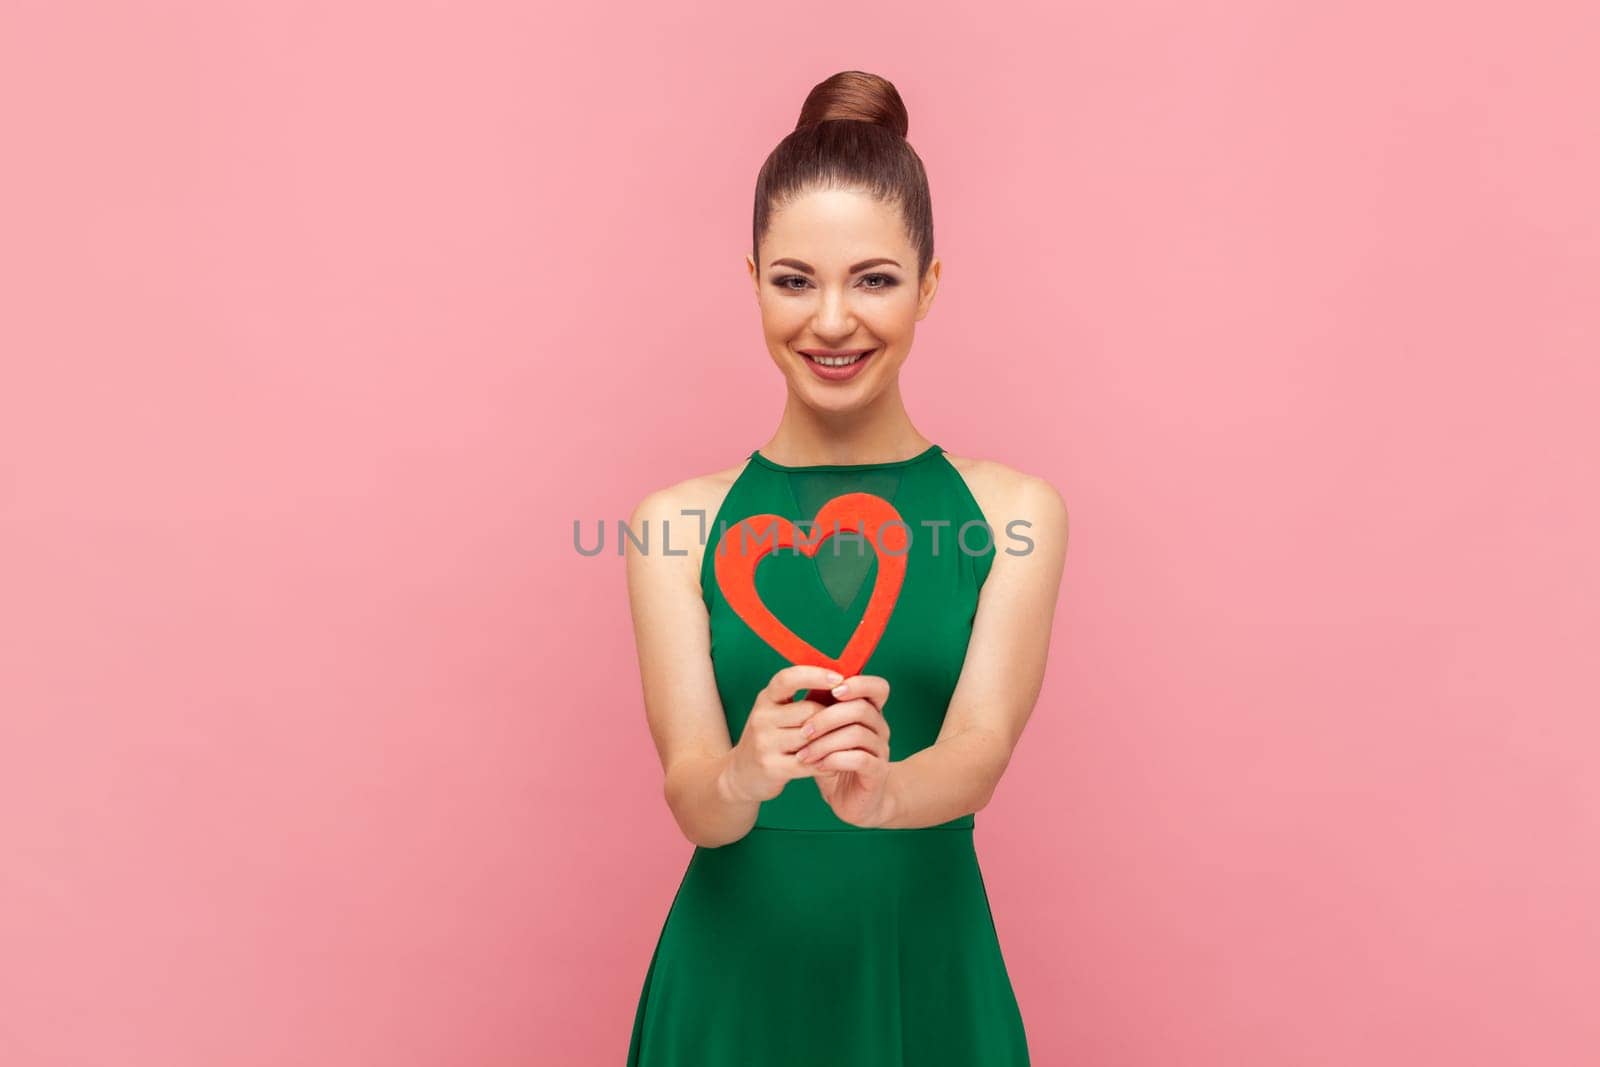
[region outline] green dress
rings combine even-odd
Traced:
[[[797,778],[760,807],[755,826],[739,841],[694,850],[660,933],[638,1003],[627,1062],[634,1067],[1013,1067],[1030,1063],[1023,1023],[1007,973],[974,847],[974,814],[916,829],[861,828],[836,817],[811,778]],[[707,527],[701,574],[716,682],[732,740],[738,741],[757,694],[780,668],[805,659],[834,667],[851,647],[871,649],[857,672],[887,678],[891,760],[901,760],[934,742],[962,668],[979,594],[995,555],[994,536],[965,482],[937,444],[906,461],[785,467],[754,451]],[[780,519],[814,537],[810,554],[782,543]],[[747,567],[718,565],[719,556],[760,557]]]

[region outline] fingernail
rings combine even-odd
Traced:
[[[829,671],[828,676],[829,682],[835,684],[842,682],[844,680],[844,676],[837,672]]]
[[[813,723],[808,722],[805,726],[803,732],[805,736],[810,737],[815,733],[815,727]]]
[[[841,684],[830,690],[835,697],[843,697],[848,689],[848,685]]]

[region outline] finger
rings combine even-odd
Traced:
[[[799,724],[781,725],[774,723],[769,729],[767,743],[771,749],[784,754],[793,755],[813,740],[815,734],[807,733]],[[806,702],[798,702],[791,704],[778,706],[774,715],[788,715],[793,709],[805,707]],[[811,705],[812,712],[818,711],[818,706]]]
[[[883,734],[887,740],[888,725],[881,712],[869,699],[857,698],[822,707],[813,715],[802,721],[802,729],[809,727],[813,736],[818,736],[851,723],[860,723]]]
[[[870,700],[881,710],[889,698],[890,684],[884,677],[872,675],[857,675],[848,678],[836,688],[842,692],[834,692],[834,696],[841,700],[856,698],[864,698]]]
[[[824,706],[813,701],[800,700],[766,705],[771,724],[782,729],[792,728],[798,731],[811,718],[823,710]]]
[[[839,677],[838,673],[827,668],[810,665],[792,665],[775,673],[760,696],[774,704],[790,702],[798,691],[804,689],[817,689],[826,690],[838,683],[832,680]]]
[[[830,753],[851,749],[860,749],[879,756],[887,756],[887,745],[883,738],[874,731],[860,724],[852,724],[837,729],[816,739],[797,752],[796,756],[802,764],[815,764]]]
[[[758,749],[761,761],[770,769],[779,769],[790,778],[810,775],[809,767],[801,763],[796,754],[810,740],[796,728],[768,728],[764,733]]]
[[[811,735],[806,734],[798,727],[785,727],[775,731],[777,738],[776,744],[777,750],[785,754],[792,756],[807,745],[812,739]]]
[[[811,769],[813,773],[820,771],[864,771],[872,768],[874,764],[882,761],[880,756],[858,749],[848,749],[832,753],[812,764],[803,764]]]

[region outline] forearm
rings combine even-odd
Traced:
[[[889,764],[882,827],[906,829],[934,826],[982,809],[991,798],[1009,760],[1009,748],[1000,737],[983,730],[967,730],[942,739],[906,758]]]
[[[703,847],[717,847],[742,838],[754,825],[759,809],[759,801],[741,798],[731,790],[727,777],[733,754],[732,749],[719,755],[686,757],[676,762],[668,772],[664,785],[665,798],[682,832],[693,844]]]

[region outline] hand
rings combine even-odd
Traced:
[[[793,695],[801,689],[827,691],[841,677],[838,673],[818,666],[797,665],[778,670],[757,697],[723,776],[727,793],[740,801],[763,801],[778,795],[791,779],[813,776],[812,770],[800,764],[793,753],[808,743],[809,735],[803,732],[802,725],[823,709],[823,705],[811,700],[792,700]]]
[[[796,753],[800,767],[812,768],[824,799],[842,820],[860,826],[876,826],[889,815],[886,806],[890,729],[881,711],[889,696],[889,682],[880,676],[858,675],[844,680],[838,702],[822,708],[804,721],[812,739]]]

